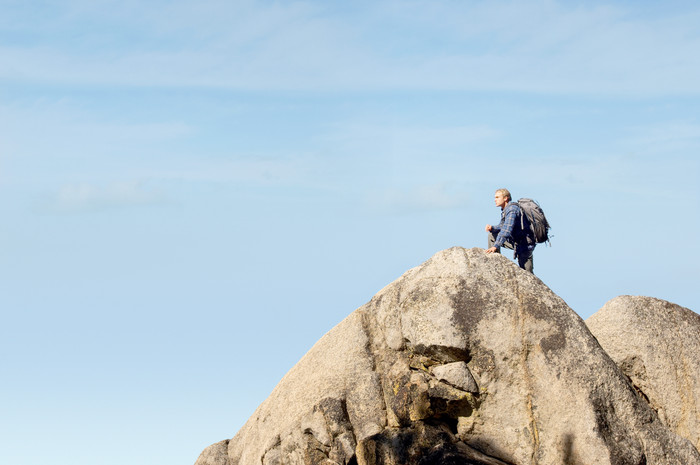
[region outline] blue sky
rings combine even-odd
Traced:
[[[694,234],[700,227],[694,208],[700,198],[700,9],[695,2],[425,1],[320,2],[228,1],[0,1],[0,242],[0,306],[3,318],[0,340],[3,374],[0,401],[0,462],[16,465],[192,464],[205,446],[233,435],[279,380],[322,335],[403,272],[449,246],[484,247],[485,224],[499,221],[492,191],[507,186],[515,197],[537,198],[554,226],[552,248],[537,247],[534,272],[585,319],[617,294],[660,297],[699,311],[700,248]]]

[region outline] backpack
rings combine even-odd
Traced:
[[[540,243],[549,242],[549,232],[550,226],[543,211],[537,202],[534,200],[526,198],[522,198],[517,201],[522,214],[526,216],[530,224],[530,230],[532,231],[536,243]]]

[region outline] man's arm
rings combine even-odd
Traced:
[[[498,233],[499,228],[493,226],[487,223],[486,228],[485,228],[487,232],[491,232],[495,235],[499,234]],[[493,253],[497,251],[497,247],[493,247],[486,249],[486,253]]]
[[[502,222],[502,226],[499,231],[495,242],[493,247],[500,248],[511,236],[514,228],[516,217],[517,217],[515,208],[506,208],[504,220]]]

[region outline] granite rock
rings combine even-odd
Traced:
[[[700,448],[700,315],[688,309],[666,301],[650,297],[634,296],[620,296],[606,303],[604,307],[586,321],[590,330],[639,393],[657,413],[660,420],[675,433],[691,441],[696,448]]]
[[[501,465],[505,464],[700,465],[700,455],[693,444],[670,429],[593,336],[584,322],[536,276],[522,270],[501,255],[456,247],[441,252],[393,282],[322,337],[285,376],[232,440],[215,444],[203,452],[195,465],[415,465],[444,464]]]

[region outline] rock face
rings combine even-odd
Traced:
[[[663,423],[677,434],[691,441],[696,448],[700,448],[700,316],[688,309],[659,299],[647,297],[621,296],[610,301],[586,322],[590,330],[617,365],[656,412]]]
[[[700,455],[691,442],[668,428],[591,334],[585,323],[535,276],[517,267],[505,257],[478,249],[453,248],[438,253],[422,265],[405,273],[322,337],[288,373],[232,440],[213,444],[202,453],[195,465],[429,465],[434,464],[511,465],[585,465],[700,464]]]

